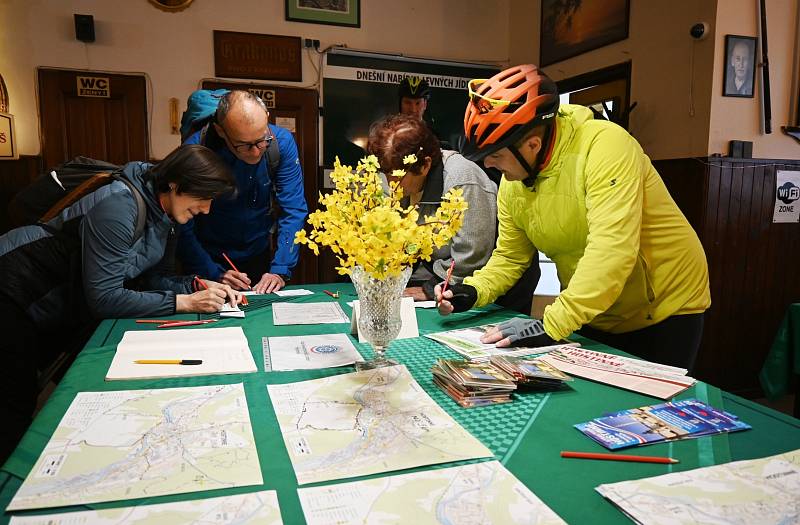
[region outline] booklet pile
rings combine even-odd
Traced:
[[[551,365],[538,358],[528,358],[509,356],[491,356],[490,363],[513,377],[520,387],[525,387],[535,389],[557,389],[563,387],[565,382],[574,380],[572,378]]]
[[[511,401],[511,394],[517,387],[513,377],[489,363],[473,363],[460,360],[438,359],[431,369],[434,383],[461,406],[467,408],[505,403]]]
[[[614,412],[593,420],[575,425],[578,430],[610,450],[686,438],[691,438],[720,433],[750,429],[751,426],[739,420],[737,416],[710,406],[696,399],[688,399]]]
[[[480,363],[458,360],[438,359],[431,369],[434,383],[459,404],[466,408],[504,403],[511,401],[511,394],[518,386],[537,389],[550,389],[559,388],[567,381],[572,381],[570,377],[539,359],[508,356],[493,356],[489,363]]]

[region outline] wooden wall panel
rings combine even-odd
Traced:
[[[8,214],[9,204],[14,195],[33,181],[42,172],[42,158],[39,156],[31,156],[21,155],[19,159],[15,160],[6,160],[0,161],[0,234],[3,234],[13,227],[10,218]]]
[[[670,192],[697,232],[704,247],[709,265],[712,306],[706,314],[703,340],[695,372],[698,378],[746,396],[761,395],[757,376],[783,316],[790,303],[800,301],[800,270],[796,267],[800,256],[800,224],[772,224],[777,169],[800,169],[800,161],[788,160],[711,158],[679,159],[654,162]]]

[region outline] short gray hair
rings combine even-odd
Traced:
[[[232,90],[221,97],[215,113],[215,121],[218,123],[222,123],[233,106],[247,102],[251,102],[257,104],[268,114],[268,110],[262,99],[256,95],[248,91],[240,90]]]

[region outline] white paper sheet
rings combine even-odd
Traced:
[[[273,322],[275,326],[288,325],[325,324],[348,323],[351,321],[337,302],[295,303],[281,302],[273,304],[272,308],[273,312]]]
[[[332,334],[295,336],[268,337],[268,346],[263,350],[270,353],[269,360],[273,371],[316,369],[345,366],[364,360],[350,340],[347,334],[338,333]]]
[[[245,318],[245,312],[240,309],[238,305],[236,306],[232,306],[226,302],[223,307],[219,314],[221,318]]]
[[[228,327],[224,328],[178,329],[167,331],[127,331],[119,344],[105,379],[110,380],[198,376],[203,375],[245,373],[256,372],[257,368],[244,333],[241,327]],[[155,359],[200,359],[204,363],[197,365],[136,364],[134,360],[152,360]]]
[[[302,296],[309,295],[313,295],[313,291],[306,289],[292,289],[288,290],[280,290],[272,293],[276,295],[283,297]]]
[[[413,298],[409,297],[405,297],[401,299],[401,320],[402,324],[399,334],[395,339],[402,339],[419,337],[418,325]],[[353,311],[351,326],[351,333],[358,336],[359,342],[366,342],[358,327],[358,320],[360,309],[358,300],[354,300],[352,305]]]

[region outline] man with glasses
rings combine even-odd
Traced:
[[[692,369],[700,342],[704,311],[711,305],[706,257],[697,236],[669,194],[660,177],[636,140],[617,124],[595,119],[587,107],[560,103],[555,83],[533,65],[520,65],[504,70],[490,79],[472,81],[469,85],[470,102],[465,113],[464,128],[467,141],[462,155],[504,172],[497,196],[499,231],[496,247],[485,266],[442,294],[440,284],[435,292],[442,315],[493,302],[518,279],[538,249],[555,262],[562,290],[555,302],[544,310],[543,320],[514,318],[484,335],[483,342],[506,346],[545,346],[581,329],[581,334],[651,361]]]
[[[308,211],[303,190],[303,177],[295,141],[290,131],[268,123],[268,111],[262,100],[248,91],[230,91],[220,98],[213,120],[186,139],[185,143],[202,143],[217,153],[234,171],[238,191],[234,198],[216,200],[208,215],[196,217],[181,228],[178,244],[178,256],[186,271],[227,284],[238,290],[251,289],[259,293],[271,293],[284,287],[298,261],[298,250],[293,241],[296,232],[302,229]],[[276,225],[272,211],[273,194],[281,209]],[[271,234],[278,226],[275,254],[271,249]],[[273,171],[271,160],[280,158]]]

